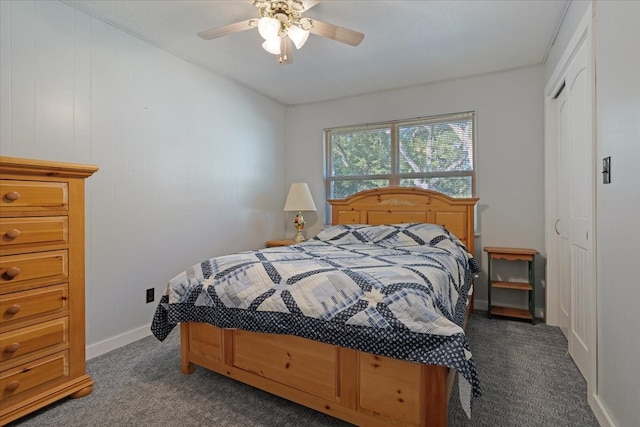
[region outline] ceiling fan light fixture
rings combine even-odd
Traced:
[[[293,42],[297,49],[301,49],[307,40],[309,36],[309,32],[295,25],[291,25],[288,30],[288,36]]]
[[[206,40],[210,40],[230,34],[247,30],[253,28],[257,28],[260,35],[264,40],[262,47],[268,52],[275,55],[280,63],[292,64],[294,47],[301,50],[311,33],[315,35],[330,39],[353,46],[359,45],[365,37],[362,33],[321,21],[302,16],[302,13],[317,5],[322,0],[249,0],[258,10],[259,18],[253,18],[216,28],[213,28],[199,32],[198,36]]]
[[[259,33],[263,39],[268,40],[278,37],[280,31],[281,25],[280,20],[270,17],[261,17],[258,22],[258,29]]]
[[[279,55],[281,52],[281,39],[278,37],[273,37],[271,38],[266,40],[262,43],[262,47],[268,52],[275,55]]]

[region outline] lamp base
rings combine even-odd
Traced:
[[[296,235],[294,239],[295,242],[298,243],[305,241],[305,239],[302,233],[303,228],[304,230],[305,223],[304,219],[301,213],[299,211],[294,220],[294,225],[297,231]]]

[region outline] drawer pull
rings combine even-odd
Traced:
[[[11,267],[6,270],[6,275],[10,278],[15,278],[21,271],[19,267]]]
[[[15,342],[9,345],[5,348],[5,352],[10,353],[14,353],[20,348],[20,344],[17,342]]]
[[[14,201],[19,199],[21,194],[16,191],[11,191],[5,194],[5,198],[10,201]]]
[[[13,381],[9,383],[8,383],[5,389],[8,392],[12,392],[16,390],[20,385],[20,382],[18,381]]]
[[[13,239],[14,239],[20,236],[21,233],[19,229],[10,229],[12,230],[8,230],[5,234],[8,238]]]
[[[22,307],[18,304],[13,304],[15,305],[10,306],[6,309],[6,313],[11,314],[15,314],[19,312],[21,308]]]

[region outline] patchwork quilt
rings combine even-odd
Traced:
[[[156,310],[151,328],[154,335],[162,342],[179,322],[206,322],[222,328],[237,328],[259,332],[293,335],[385,356],[422,363],[446,366],[458,370],[461,402],[470,415],[471,396],[481,396],[481,390],[474,361],[462,325],[473,274],[480,269],[463,244],[443,227],[431,224],[416,223],[389,225],[342,225],[329,227],[310,240],[297,245],[250,251],[212,258],[195,265],[170,280]]]

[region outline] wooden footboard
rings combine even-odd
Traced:
[[[226,330],[202,323],[181,323],[182,355],[182,372],[191,373],[194,365],[198,365],[313,409],[357,425],[370,427],[411,426],[430,426],[445,427],[447,423],[447,405],[456,371],[440,366],[426,365],[389,358],[287,335],[264,334],[237,330]],[[363,191],[343,200],[328,200],[332,207],[332,224],[389,224],[415,222],[435,223],[444,226],[462,241],[473,254],[474,248],[474,207],[478,198],[454,199],[436,192],[414,188],[398,187]],[[473,309],[473,296],[470,296],[468,309]]]
[[[293,336],[258,333],[239,330],[221,329],[205,323],[181,323],[182,372],[193,373],[193,365],[200,366],[329,415],[360,426],[447,426],[447,404],[455,373],[446,367],[420,364],[375,355]]]

